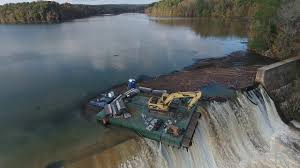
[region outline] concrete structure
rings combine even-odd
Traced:
[[[268,91],[272,91],[273,90],[278,89],[290,83],[300,76],[300,56],[298,56],[288,59],[269,65],[262,67],[257,70],[256,79],[254,80],[258,83],[262,84]]]
[[[137,156],[141,155],[141,144],[142,142],[136,139],[131,139],[117,145],[100,152],[95,152],[97,151],[82,156],[71,160],[65,161],[64,165],[57,168],[102,168],[119,167],[122,163],[126,163],[127,160],[129,160],[133,159],[133,156]]]
[[[256,78],[256,82],[264,86],[271,97],[274,101],[278,109],[278,112],[282,120],[287,123],[293,120],[300,121],[300,108],[299,103],[300,99],[298,87],[300,79],[300,56],[291,58],[269,65],[262,67],[257,70]]]

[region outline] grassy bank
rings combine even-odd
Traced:
[[[296,40],[297,29],[298,31],[300,26],[299,24],[300,16],[299,12],[300,6],[300,2],[296,0],[219,0],[163,0],[154,4],[146,10],[146,14],[153,16],[165,16],[188,17],[248,17],[252,18],[249,34],[249,49],[250,49],[266,56],[273,57],[279,59],[284,59],[294,55],[296,49],[294,43]]]

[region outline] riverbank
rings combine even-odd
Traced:
[[[159,89],[165,89],[171,92],[180,91],[192,91],[199,90],[199,88],[209,84],[218,84],[223,85],[229,88],[236,89],[240,89],[248,87],[254,84],[257,67],[258,68],[268,64],[275,62],[275,60],[252,53],[239,51],[241,52],[235,52],[224,57],[219,58],[215,58],[203,59],[195,60],[195,63],[179,71],[175,71],[169,74],[162,75],[155,77],[149,77],[148,79],[144,79],[140,80],[139,85],[152,88]],[[117,93],[123,92],[127,88],[126,84],[112,88]]]
[[[256,1],[241,1],[237,2],[232,0],[225,1],[199,0],[162,0],[156,3],[155,3],[145,10],[149,16],[162,17],[204,17],[221,17],[225,18],[236,17],[247,17],[251,18],[250,25],[250,30],[248,31],[249,43],[248,48],[262,55],[271,57],[283,60],[294,56],[293,54],[297,49],[294,48],[293,43],[298,39],[295,38],[300,26],[299,22],[300,18],[299,11],[300,4],[299,1],[293,0],[290,1],[284,0]]]
[[[164,89],[170,92],[183,91],[194,91],[198,90],[202,87],[213,84],[221,85],[227,88],[236,90],[245,88],[251,86],[255,83],[255,78],[257,69],[261,67],[275,62],[276,60],[245,51],[238,51],[240,52],[235,52],[223,57],[217,58],[201,59],[195,60],[195,63],[182,69],[182,70],[171,72],[171,73],[153,77],[141,76],[138,80],[138,85],[140,86],[152,88],[157,89]],[[118,94],[127,91],[127,85],[128,84],[125,83],[115,86],[105,91],[112,90]],[[97,113],[99,111],[93,107],[89,105],[85,105],[85,111],[84,115],[88,118]]]
[[[97,5],[81,5],[66,3],[60,4],[56,2],[50,1],[39,1],[35,2],[13,3],[2,5],[0,5],[0,24],[32,24],[59,23],[75,19],[84,18],[93,16],[97,16],[109,14],[115,14],[113,15],[124,13],[143,13],[145,9],[149,5],[131,5],[127,4]]]

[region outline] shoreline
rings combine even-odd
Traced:
[[[257,69],[265,65],[270,64],[276,62],[276,60],[271,58],[262,56],[248,51],[237,51],[222,57],[214,58],[196,59],[194,63],[179,70],[174,71],[156,76],[151,77],[143,75],[136,79],[139,86],[147,87],[157,89],[164,89],[170,92],[183,91],[193,91],[198,90],[202,87],[212,84],[217,84],[235,90],[240,90],[252,86],[255,82],[255,77]],[[96,94],[89,96],[84,103],[83,108],[84,108],[83,112],[85,117],[90,118],[98,111],[98,108],[88,105],[89,101],[94,99],[99,98],[99,94],[107,92],[113,90],[117,95],[127,90],[127,80],[125,82],[115,85]]]
[[[260,55],[252,52],[246,51],[237,51],[222,57],[212,58],[199,59],[195,59],[195,62],[185,67],[180,70],[176,70],[168,73],[155,76],[151,77],[149,76],[141,75],[137,80],[138,85],[149,87],[157,89],[165,89],[172,92],[179,91],[193,91],[198,89],[203,86],[210,84],[220,84],[236,90],[245,88],[253,85],[255,81],[255,77],[257,68],[276,62],[276,60],[271,58]],[[118,93],[122,92],[127,89],[127,81],[124,83],[112,86],[111,88],[106,90],[112,90]],[[170,82],[175,82],[182,78],[186,80],[186,82],[182,81],[176,86]],[[251,79],[245,82],[237,81],[237,80],[242,78]],[[203,79],[198,79],[196,75],[202,74]],[[212,77],[211,79],[207,79],[207,77]],[[184,85],[188,85],[185,87],[180,87]],[[212,73],[208,73],[211,69]],[[249,75],[247,76],[240,76],[242,75]],[[188,80],[189,77],[193,78]]]
[[[6,25],[39,24],[57,24],[75,20],[76,19],[80,19],[87,18],[95,16],[104,16],[108,14],[114,15],[118,15],[124,13],[144,13],[145,9],[150,5],[148,4],[104,4],[98,5],[78,4],[64,3],[60,3],[53,1],[36,1],[32,2],[28,2],[10,3],[0,5],[0,24]]]

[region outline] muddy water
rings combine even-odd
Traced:
[[[130,156],[126,156],[126,160],[116,166],[112,162],[113,167],[138,167],[143,168],[158,167],[181,168],[185,167],[190,168],[230,168],[237,168],[241,167],[254,168],[277,167],[284,168],[288,167],[292,168],[296,167],[300,167],[300,132],[284,124],[279,117],[274,104],[262,87],[245,93],[238,92],[236,98],[223,103],[213,102],[207,104],[202,112],[202,116],[199,120],[199,124],[194,137],[193,144],[187,152],[185,149],[178,149],[166,146],[150,140],[140,139],[139,146],[140,149]],[[93,168],[99,168],[95,165]]]
[[[116,16],[94,17],[60,24],[46,25],[0,25],[0,139],[0,167],[11,168],[40,168],[52,161],[61,160],[66,160],[73,157],[78,158],[77,153],[87,154],[94,150],[100,151],[131,137],[130,132],[116,128],[104,129],[100,127],[94,122],[85,120],[81,116],[81,104],[90,94],[94,94],[126,80],[131,77],[137,77],[141,75],[154,76],[180,69],[192,63],[194,59],[220,57],[235,51],[248,49],[243,42],[247,41],[246,33],[245,22],[236,20],[179,19],[159,21],[141,14],[125,14]]]

